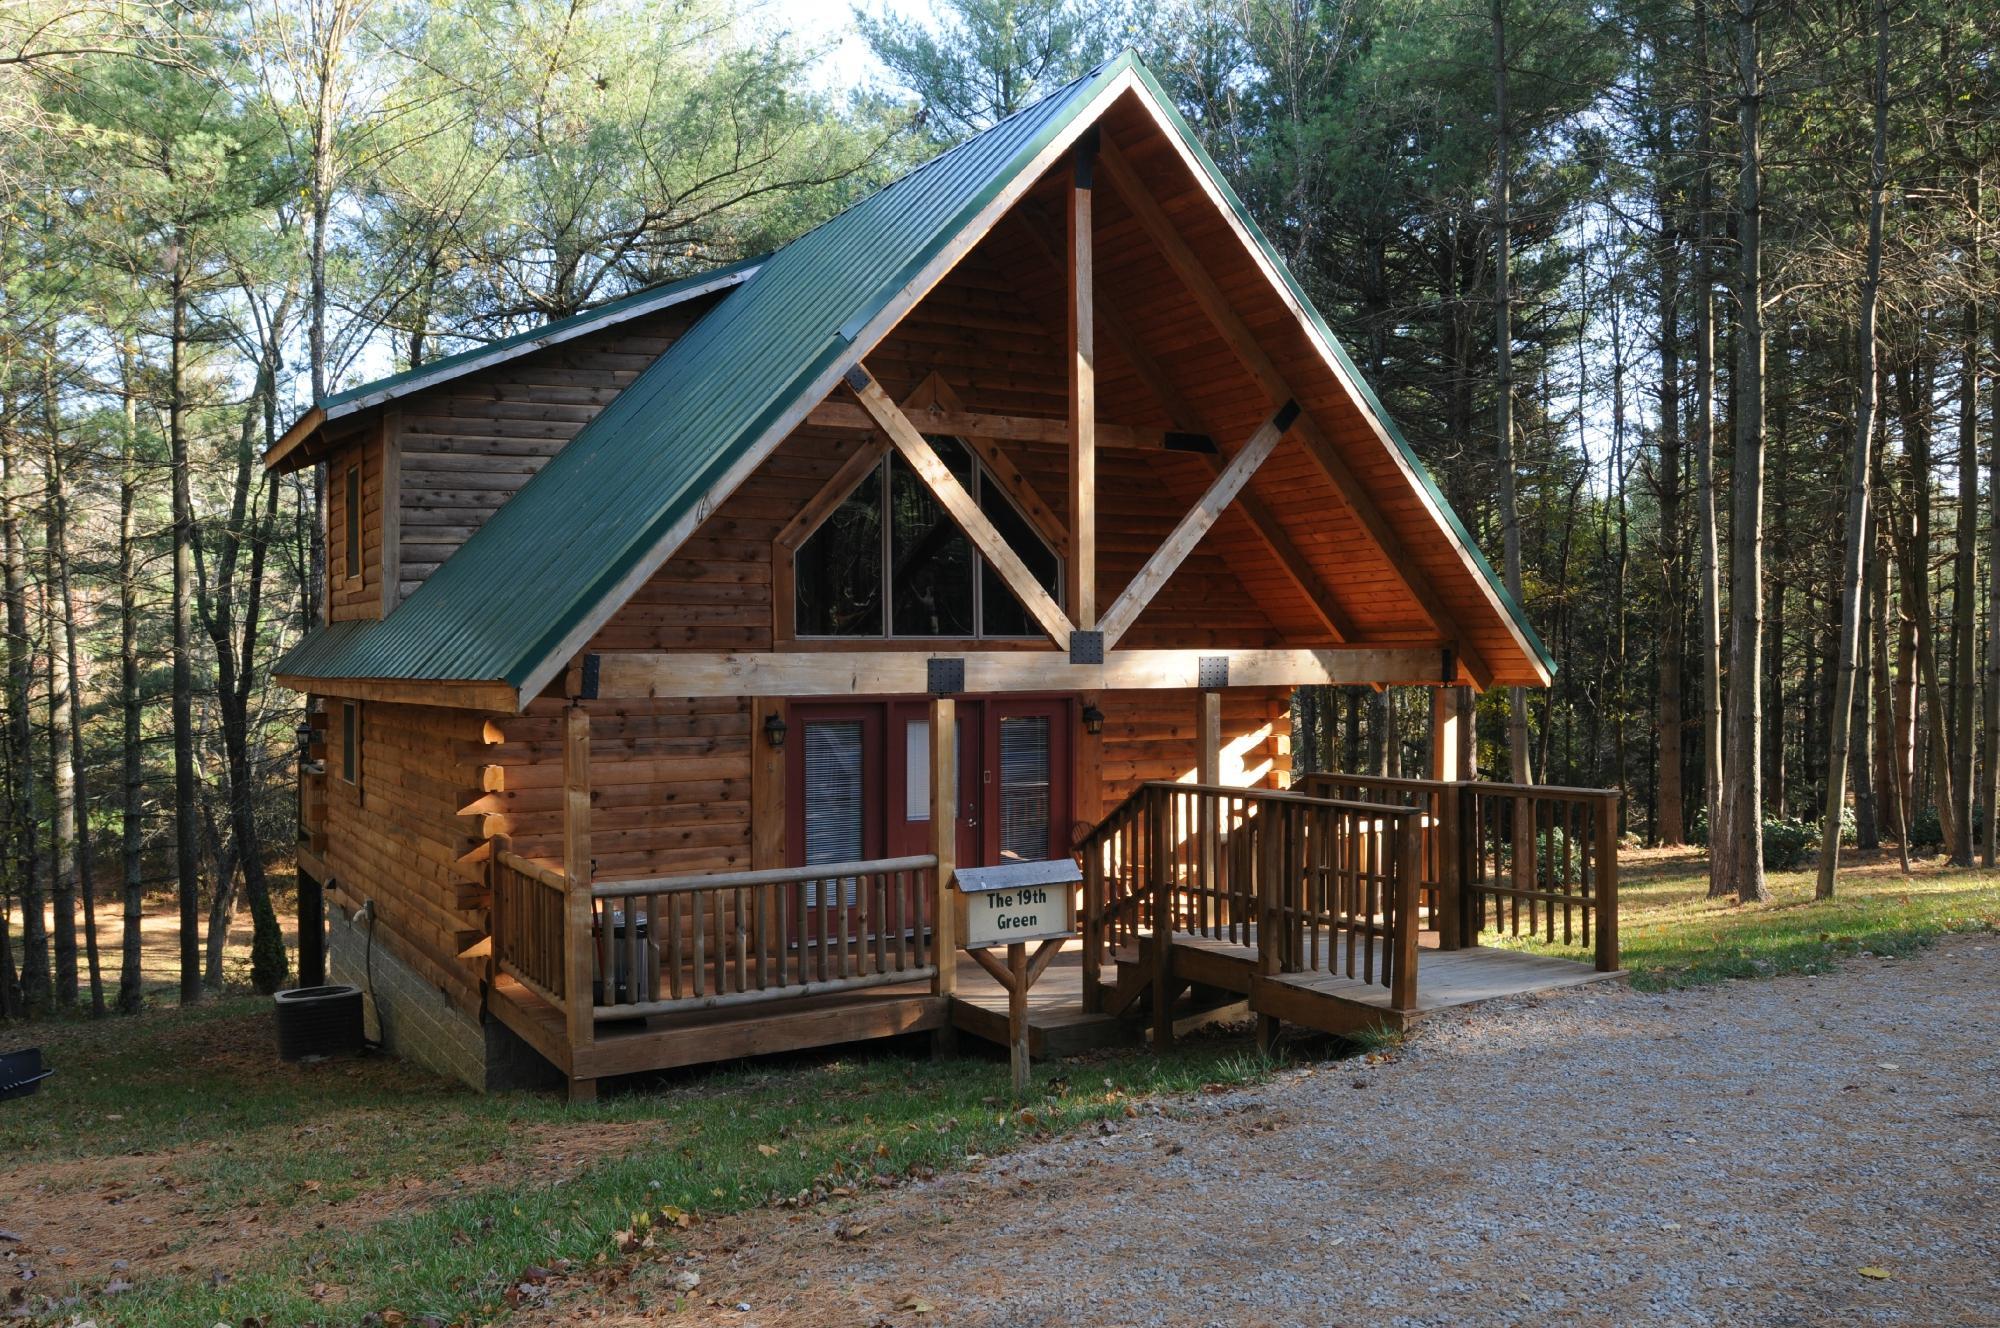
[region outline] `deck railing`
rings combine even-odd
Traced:
[[[491,892],[493,959],[497,968],[552,1004],[560,1006],[566,1001],[567,882],[561,874],[499,847],[491,858],[489,876]]]
[[[1166,954],[1165,938],[1176,933],[1256,949],[1263,974],[1329,972],[1388,987],[1396,1009],[1414,1007],[1419,919],[1420,812],[1411,807],[1325,798],[1294,792],[1160,782],[1145,784],[1093,830],[1080,847],[1085,875],[1085,1008],[1098,1008],[1103,962],[1112,951],[1138,948],[1143,933],[1151,933],[1156,963]]]
[[[1599,971],[1615,971],[1619,965],[1617,921],[1617,823],[1620,795],[1613,790],[1471,781],[1445,782],[1317,772],[1300,778],[1300,788],[1321,796],[1364,797],[1404,803],[1423,810],[1425,912],[1444,949],[1477,944],[1481,931],[1539,935],[1546,941],[1589,948]]]
[[[595,883],[592,887],[597,986],[593,1017],[601,1021],[802,998],[875,986],[929,980],[937,970],[932,948],[935,856],[919,856],[698,876]]]
[[[810,997],[935,978],[936,857],[925,855],[790,868],[585,884],[575,899],[564,874],[499,847],[490,859],[492,953],[496,968],[557,1008],[597,1023]],[[587,1006],[574,1011],[570,996],[588,976]]]

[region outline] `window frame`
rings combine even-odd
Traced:
[[[893,467],[900,454],[891,448],[790,550],[793,588],[789,608],[793,640],[812,642],[889,641],[937,642],[986,641],[1013,643],[1040,640],[1044,634],[1030,622],[1030,629],[1018,634],[989,633],[985,629],[985,585],[991,565],[976,544],[971,545],[971,633],[955,635],[907,634],[896,631],[894,574]],[[882,517],[878,525],[882,630],[872,633],[823,634],[804,631],[800,624],[798,559],[838,510],[870,483],[877,485],[877,501]],[[1049,545],[1009,490],[992,479],[990,470],[975,448],[957,435],[944,435],[964,450],[972,466],[973,483],[968,492],[976,507],[983,508],[988,484],[1055,563],[1054,585],[1048,590],[1059,606],[1065,607],[1066,560],[1058,550]],[[960,538],[968,538],[947,513]]]
[[[359,791],[362,780],[362,748],[363,726],[360,700],[342,700],[341,760],[339,774],[340,780]]]
[[[350,583],[363,580],[365,571],[362,546],[364,538],[362,464],[358,461],[348,464],[345,474],[343,500],[345,508],[343,537],[345,544],[343,562],[344,580]]]

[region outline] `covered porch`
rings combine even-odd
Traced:
[[[1333,1034],[1396,1028],[1453,1006],[1589,982],[1618,972],[1616,794],[1460,780],[1306,774],[1289,790],[1166,780],[1142,783],[1078,843],[1080,935],[1039,955],[1026,1012],[1030,1055],[1049,1056],[1148,1037],[1161,1046],[1190,1024],[1221,1015],[1255,1015],[1265,1045],[1284,1023]],[[476,957],[490,961],[487,1009],[563,1072],[576,1096],[590,1096],[601,1078],[912,1033],[1009,1043],[1008,994],[957,942],[952,878],[958,835],[952,788],[954,699],[930,699],[931,851],[838,863],[623,880],[595,878],[590,870],[588,715],[572,707],[567,725],[565,871],[518,855],[496,838],[487,864],[492,926]],[[1528,934],[1575,954],[1565,959],[1480,942]],[[1219,711],[1219,693],[1207,692],[1199,707]]]

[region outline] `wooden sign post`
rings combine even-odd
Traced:
[[[996,867],[960,868],[955,875],[959,942],[1008,994],[1010,1060],[1014,1095],[1018,1098],[1027,1094],[1030,1076],[1027,993],[1061,949],[1064,940],[1075,934],[1075,885],[1081,882],[1081,871],[1073,858],[1008,863]],[[1004,946],[1007,954],[1004,963],[988,951]]]

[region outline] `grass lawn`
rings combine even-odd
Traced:
[[[1757,906],[1707,898],[1706,856],[1692,850],[1625,850],[1620,859],[1620,935],[1622,962],[1641,989],[1684,988],[1726,979],[1824,972],[1838,959],[1865,951],[1877,955],[1907,954],[1950,932],[2000,928],[2000,872],[1951,869],[1940,858],[1914,862],[1910,876],[1904,876],[1894,853],[1845,853],[1834,900],[1813,901],[1816,868],[1768,874],[1773,900]],[[1521,937],[1494,941],[1544,953],[1588,958],[1578,950]]]
[[[670,1242],[677,1226],[768,1203],[843,1203],[866,1189],[967,1164],[968,1159],[1146,1107],[1138,1100],[1257,1080],[1271,1069],[1238,1037],[1184,1039],[1165,1058],[1130,1051],[1041,1067],[1026,1111],[1009,1104],[1005,1063],[974,1057],[935,1063],[921,1047],[886,1046],[671,1077],[585,1107],[547,1096],[479,1096],[381,1057],[290,1067],[275,1060],[266,1002],[235,995],[189,1010],[159,1009],[135,1020],[61,1022],[4,1032],[3,1046],[41,1041],[60,1070],[38,1096],[0,1107],[0,1230],[0,1315],[27,1310],[51,1322],[148,1325],[460,1324],[488,1321],[514,1304]],[[1843,872],[1840,898],[1815,904],[1810,872],[1775,873],[1772,903],[1748,907],[1705,899],[1705,863],[1696,853],[1627,851],[1622,865],[1622,954],[1637,986],[1654,989],[1827,969],[1849,954],[1907,954],[1949,931],[2000,928],[2000,875],[1922,863],[1906,878],[1892,857],[1856,862]],[[1577,952],[1513,937],[1500,943],[1583,957]]]
[[[189,1011],[158,1011],[135,1021],[59,1024],[35,1030],[60,1070],[37,1096],[0,1109],[0,1225],[23,1239],[0,1244],[14,1303],[57,1321],[86,1317],[100,1324],[482,1323],[530,1288],[578,1275],[681,1224],[772,1202],[828,1202],[1009,1149],[1023,1140],[1138,1110],[1134,1099],[1252,1081],[1269,1068],[1241,1039],[1190,1038],[1164,1058],[1128,1051],[1040,1067],[1025,1111],[1010,1104],[1005,1062],[971,1057],[936,1063],[922,1047],[886,1047],[678,1077],[577,1108],[548,1096],[474,1094],[385,1059],[344,1059],[300,1068],[275,1061],[265,1002],[237,996]]]

